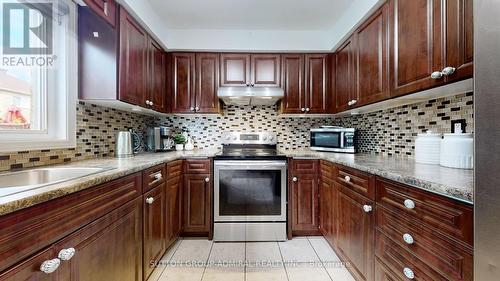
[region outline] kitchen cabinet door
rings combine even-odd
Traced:
[[[181,210],[182,206],[182,198],[181,189],[182,179],[181,175],[167,179],[167,221],[166,225],[167,231],[167,248],[178,238],[181,232],[182,224],[182,214]]]
[[[224,53],[220,55],[220,62],[221,66],[220,73],[220,86],[245,86],[250,85],[250,54],[228,54]]]
[[[164,182],[143,195],[143,257],[144,280],[146,280],[155,268],[155,262],[161,258],[165,252],[167,239],[166,234],[167,213],[166,204],[166,187]]]
[[[260,87],[280,87],[281,85],[280,81],[281,77],[281,56],[278,54],[251,54],[251,86]]]
[[[52,246],[51,247],[36,254],[24,261],[7,270],[0,274],[0,281],[23,281],[27,280],[40,281],[57,281],[57,273],[53,273],[49,274],[41,271],[40,268],[43,263],[57,258],[57,254]]]
[[[104,216],[65,238],[53,246],[57,253],[64,252],[74,248],[74,255],[66,260],[62,260],[60,267],[52,274],[57,274],[57,280],[100,281],[116,280],[131,281],[138,281],[143,280],[142,235],[142,210],[143,206],[142,197],[138,197],[112,212]]]
[[[284,93],[284,97],[281,102],[281,112],[286,114],[289,113],[304,113],[306,105],[305,103],[304,80],[304,54],[282,54],[282,82]]]
[[[419,91],[441,85],[445,82],[444,77],[437,79],[430,78],[432,73],[443,69],[442,62],[442,12],[441,0],[414,0],[410,1],[402,0],[390,0],[390,33],[391,41],[390,62],[391,86],[390,84],[391,97],[399,96]]]
[[[195,53],[173,53],[171,56],[171,65],[172,85],[170,85],[171,89],[171,109],[172,113],[195,113],[195,91],[194,87],[195,79]]]
[[[146,107],[150,106],[146,103],[147,89],[147,68],[148,46],[148,34],[122,6],[120,12],[119,51],[119,100],[136,105]]]
[[[388,8],[386,4],[378,10],[355,31],[356,41],[356,60],[357,64],[356,95],[353,99],[357,100],[354,106],[360,106],[379,101],[389,98],[389,52],[388,29]]]
[[[196,96],[195,109],[197,113],[219,113],[220,110],[219,105],[219,100],[217,94],[219,86],[219,54],[213,53],[196,53]]]
[[[117,5],[115,1],[113,0],[84,0],[85,4],[89,7],[97,14],[108,22],[112,27],[116,27],[116,13]]]
[[[350,270],[356,280],[373,280],[374,246],[374,219],[372,209],[368,212],[364,211],[365,206],[369,206],[374,209],[374,203],[370,200],[349,189],[349,187],[342,184],[337,184],[339,192],[337,202],[338,202],[336,218],[337,220],[337,235],[336,239],[338,252],[345,262],[350,263]]]
[[[356,76],[357,72],[356,67],[356,53],[355,40],[354,36],[349,37],[337,50],[335,58],[335,83],[334,90],[335,94],[334,109],[335,112],[341,112],[350,109],[352,100],[354,100],[356,95],[355,89],[357,81]]]
[[[309,113],[318,113],[316,114],[328,113],[329,109],[329,104],[331,99],[329,95],[327,78],[328,76],[328,54],[305,54],[305,85],[306,107],[306,112]]]
[[[316,174],[299,174],[295,175],[292,171],[291,185],[292,201],[292,211],[291,226],[293,235],[315,235],[319,234],[319,202],[318,197],[319,193],[318,186],[318,179]]]
[[[445,14],[446,23],[445,32],[446,36],[445,41],[445,47],[446,51],[444,67],[454,67],[455,71],[450,75],[446,76],[446,82],[452,82],[472,77],[473,73],[473,0],[447,0],[445,6],[446,7]]]
[[[183,232],[184,234],[205,235],[210,231],[211,223],[210,219],[211,217],[211,183],[210,174],[185,174],[184,177],[183,193],[184,201],[184,209]]]
[[[148,57],[149,81],[148,87],[149,95],[148,100],[154,105],[150,106],[156,111],[166,113],[167,111],[167,90],[166,81],[167,77],[166,70],[167,69],[166,62],[166,55],[163,49],[157,42],[150,38],[149,41],[149,59]]]
[[[333,234],[333,212],[334,202],[332,201],[333,197],[332,191],[333,189],[333,182],[329,179],[323,176],[322,176],[320,180],[319,189],[319,193],[320,203],[319,201],[320,209],[320,213],[319,217],[320,217],[319,227],[321,232],[326,239],[330,242]]]

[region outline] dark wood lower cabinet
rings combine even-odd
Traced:
[[[144,279],[146,280],[155,268],[156,263],[158,262],[165,252],[167,239],[166,234],[167,229],[165,225],[167,224],[166,193],[166,187],[164,182],[142,196],[144,202],[143,207],[143,234],[144,232],[143,243],[144,257],[143,261],[144,271]]]
[[[351,190],[349,187],[342,184],[338,184],[338,215],[336,216],[338,225],[337,242],[337,247],[338,253],[343,260],[349,263],[348,268],[353,275],[358,280],[373,280],[374,244],[374,226],[375,220],[372,211],[366,212],[364,208],[370,207],[374,209],[374,202],[366,198]]]
[[[182,176],[175,176],[167,180],[167,208],[166,215],[167,213],[166,232],[166,247],[168,248],[179,236],[182,230],[182,203],[181,205],[182,199],[181,187],[182,185]]]
[[[320,235],[319,228],[319,223],[318,176],[315,174],[300,174],[296,175],[292,175],[291,184],[292,215],[291,222],[292,231],[293,235]]]
[[[184,199],[183,233],[186,235],[200,235],[205,236],[210,232],[211,224],[211,181],[210,174],[184,174],[184,180],[183,193]]]
[[[10,269],[0,275],[0,280],[3,281],[13,281],[11,280],[20,281],[30,280],[37,281],[57,281],[57,277],[56,274],[47,274],[41,271],[40,272],[40,267],[43,262],[48,260],[55,259],[56,255],[54,248],[50,247],[49,249],[43,250],[22,262],[16,265]]]
[[[319,188],[320,198],[320,221],[319,228],[322,234],[330,243],[334,243],[334,209],[335,205],[334,198],[334,191],[335,187],[332,180],[324,176],[321,176]]]

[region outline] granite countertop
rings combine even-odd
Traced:
[[[372,154],[348,154],[321,152],[305,149],[289,151],[280,151],[280,154],[297,159],[321,159],[326,160],[380,176],[392,180],[471,204],[473,203],[473,170],[467,170],[446,168],[438,165],[431,165],[419,164],[406,157],[396,157],[380,156]],[[68,163],[61,165],[55,165],[50,167],[103,167],[105,171],[72,180],[4,196],[0,193],[0,216],[9,213],[60,197],[149,168],[156,165],[179,159],[213,157],[221,152],[217,148],[207,150],[199,150],[178,152],[150,153],[143,153],[130,158],[119,159],[115,158],[101,158]]]
[[[322,152],[313,151],[308,149],[285,151],[280,151],[280,153],[292,158],[299,159],[321,159],[326,160],[373,174],[392,180],[412,186],[457,200],[473,204],[473,170],[458,169],[448,168],[437,165],[420,164],[407,157],[401,156],[383,156],[372,154],[349,154]]]
[[[0,189],[0,216],[9,213],[60,197],[106,182],[137,172],[141,171],[150,167],[178,159],[195,158],[203,158],[212,157],[221,152],[217,149],[211,149],[207,150],[198,150],[177,152],[177,151],[157,153],[142,153],[130,158],[102,158],[72,162],[60,165],[52,165],[49,167],[100,167],[106,169],[105,171],[79,178],[14,194],[3,196]]]

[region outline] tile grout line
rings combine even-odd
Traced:
[[[205,271],[206,273],[207,265],[208,263],[210,258],[214,243],[212,239],[210,250],[209,253],[205,262],[205,264],[202,275],[200,281],[202,281],[204,277]]]
[[[247,242],[244,242],[244,265],[245,263],[244,270],[244,281],[248,280],[247,279]]]
[[[326,268],[323,261],[312,244],[308,236],[307,239],[307,240],[313,250],[318,258],[321,264],[323,269],[326,271],[327,275],[331,281],[333,281],[333,278],[332,277]]]
[[[289,275],[287,269],[285,265],[285,261],[280,247],[279,242],[276,242],[278,247],[278,249],[280,253],[282,265],[285,271],[286,277],[288,281],[290,281]],[[286,243],[288,240],[285,242]]]
[[[167,261],[167,267],[166,265],[158,276],[157,280],[156,281],[160,280],[160,279],[163,275],[165,271],[168,266],[169,261],[170,262],[177,251],[179,249],[180,245],[183,241],[182,237],[179,237],[179,239],[177,239],[181,241],[176,241],[174,245],[172,245],[173,248],[174,246],[172,255]],[[167,253],[166,251],[163,257],[162,255],[162,259],[166,254],[167,256]],[[178,245],[175,245],[176,244]],[[168,252],[168,249],[167,250]]]

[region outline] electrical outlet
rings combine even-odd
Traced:
[[[466,120],[464,119],[460,119],[458,120],[452,120],[451,123],[451,132],[454,133],[465,133],[466,131]]]

